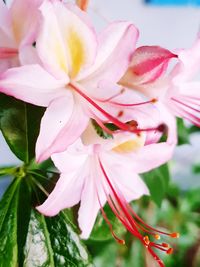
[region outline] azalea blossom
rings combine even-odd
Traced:
[[[34,54],[34,49],[32,45],[35,41],[39,25],[39,19],[40,13],[38,9],[43,0],[13,0],[10,8],[6,6],[7,5],[0,0],[0,72],[4,71],[9,68],[17,66],[31,60],[31,54]],[[28,58],[26,57],[28,52]]]
[[[113,117],[109,110],[105,110],[105,105],[114,97],[121,94],[122,88],[116,84],[124,74],[130,62],[138,36],[138,31],[132,23],[128,22],[117,22],[110,24],[98,37],[87,16],[87,15],[74,5],[68,4],[64,4],[59,1],[51,1],[45,0],[40,9],[42,16],[42,22],[36,43],[36,48],[42,64],[27,65],[17,68],[10,69],[1,75],[0,84],[0,91],[33,104],[48,107],[42,120],[40,134],[37,142],[36,151],[36,157],[38,161],[46,160],[52,153],[63,151],[78,138],[88,125],[89,118],[94,118],[100,122],[104,119],[113,122],[125,130],[130,130],[129,126],[123,123],[117,118]]]
[[[37,208],[40,212],[47,216],[53,216],[59,213],[63,209],[71,207],[80,202],[80,207],[78,217],[79,226],[82,232],[80,237],[88,238],[92,229],[99,210],[101,210],[102,214],[110,229],[113,236],[119,243],[124,244],[125,241],[119,238],[114,232],[111,223],[107,217],[103,207],[107,201],[115,215],[128,231],[140,240],[158,262],[160,266],[165,266],[156,254],[153,249],[157,248],[164,251],[169,254],[173,251],[166,243],[159,244],[151,240],[148,236],[158,239],[160,234],[165,234],[175,238],[178,234],[168,234],[155,229],[149,226],[136,214],[128,203],[131,201],[149,193],[148,189],[138,174],[148,171],[164,163],[168,160],[168,154],[164,143],[152,143],[146,144],[148,139],[148,133],[136,134],[118,131],[113,135],[113,139],[103,139],[98,136],[91,124],[90,124],[82,136],[82,142],[80,139],[68,148],[67,151],[53,155],[52,159],[56,166],[60,170],[61,175],[54,189],[45,202]]]
[[[163,48],[154,46],[149,46],[141,47],[136,50],[129,68],[127,72],[121,80],[120,84],[141,92],[150,98],[155,98],[162,104],[175,116],[183,118],[188,120],[195,125],[200,126],[200,83],[197,81],[190,81],[197,73],[199,69],[200,55],[200,39],[199,37],[191,49],[185,50],[183,49],[173,53]],[[170,73],[166,74],[168,64],[173,58],[178,60],[178,62]]]
[[[200,69],[200,37],[198,37],[192,48],[188,49],[183,49],[177,52],[179,62],[177,64],[174,68],[171,74],[172,81],[169,87],[168,94],[168,106],[173,112],[176,116],[181,117],[188,120],[192,123],[199,127],[200,127],[200,77],[198,77]]]

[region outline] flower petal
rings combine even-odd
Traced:
[[[99,46],[97,55],[95,63],[93,64],[91,68],[77,78],[83,82],[89,84],[93,84],[94,81],[107,80],[111,82],[118,82],[127,70],[129,64],[134,51],[136,42],[138,37],[138,31],[132,23],[128,22],[116,22],[111,24],[100,34],[99,41]]]
[[[106,171],[113,185],[125,198],[127,202],[140,198],[143,195],[148,195],[149,191],[147,187],[140,177],[135,173],[133,168],[129,161],[128,162],[124,161],[124,155],[119,155],[112,153],[104,153],[104,154],[101,158]],[[121,158],[123,160],[118,160]]]
[[[1,74],[0,79],[0,90],[1,92],[30,103],[41,106],[48,106],[51,101],[55,98],[60,96],[64,94],[65,92],[63,88],[67,82],[66,80],[57,80],[42,68],[38,65],[28,65],[17,68],[9,69],[9,70]]]
[[[22,45],[27,44],[32,44],[35,40],[37,34],[39,23],[39,18],[40,14],[38,9],[41,4],[44,0],[14,0],[9,11],[11,15],[12,19],[12,26],[14,35],[16,40],[18,44]]]
[[[139,153],[132,154],[130,157],[132,158],[132,166],[135,172],[138,173],[143,173],[151,170],[158,167],[171,159],[174,151],[175,145],[167,143],[168,142],[164,142],[160,143],[147,145],[142,148]]]
[[[55,153],[62,152],[67,149],[68,146],[78,139],[87,126],[89,119],[84,113],[80,104],[75,102],[76,100],[70,91],[66,91],[66,96],[61,97],[54,100],[47,109],[42,119],[40,133],[36,145],[36,158],[38,162],[45,160]]]
[[[130,158],[132,158],[132,163],[136,173],[141,173],[149,171],[154,168],[158,167],[163,164],[170,160],[172,158],[175,147],[177,143],[177,138],[176,119],[166,107],[160,103],[157,103],[157,108],[159,109],[161,117],[163,122],[167,127],[167,140],[166,142],[156,143],[151,143],[146,145],[142,148],[136,153],[131,155]]]
[[[80,201],[81,194],[83,183],[84,182],[83,175],[80,171],[77,170],[74,172],[63,174],[62,173],[55,187],[44,203],[36,208],[38,211],[47,216],[53,216],[57,215],[60,211],[66,208],[72,207]],[[69,164],[68,162],[65,164]]]
[[[73,78],[84,68],[93,63],[96,52],[96,48],[97,44],[96,40],[96,36],[92,27],[84,22],[82,18],[77,15],[69,9],[62,3],[58,1],[50,2],[45,1],[41,8],[42,13],[43,17],[43,23],[40,35],[37,44],[38,51],[41,58],[45,65],[49,67],[51,71],[59,73],[63,72],[67,74],[72,78]],[[45,45],[48,43],[48,46]]]
[[[19,59],[22,66],[25,65],[30,65],[37,64],[42,65],[41,62],[41,61],[37,53],[37,50],[32,45],[28,45],[24,47],[19,49]]]
[[[182,49],[177,52],[178,57],[179,61],[176,65],[172,71],[171,76],[174,77],[173,80],[176,83],[183,82],[192,78],[198,73],[200,66],[200,36],[198,36],[195,42],[191,48],[189,49]]]
[[[12,40],[11,22],[11,16],[7,7],[3,1],[0,1],[0,38],[0,47],[13,47]]]
[[[105,205],[106,201],[106,196],[100,183],[102,179],[101,176],[102,175],[97,169],[95,165],[96,163],[95,161],[90,167],[90,173],[85,182],[84,185],[81,196],[81,204],[79,210],[78,216],[78,220],[79,226],[82,232],[81,235],[82,238],[87,239],[89,236],[91,232],[93,227],[99,210],[102,205],[102,207]]]
[[[128,87],[133,88],[135,86],[154,82],[156,80],[161,77],[161,76],[166,70],[171,59],[176,57],[178,56],[174,54],[168,50],[158,46],[144,46],[137,48],[132,58],[132,61],[129,68],[127,72],[120,82],[122,84]]]
[[[86,161],[87,155],[87,149],[82,143],[80,139],[78,139],[78,140],[71,145],[70,145],[66,151],[60,153],[56,153],[51,156],[53,157],[51,157],[55,165],[61,173],[63,173],[74,172],[74,171],[79,169],[84,163]]]

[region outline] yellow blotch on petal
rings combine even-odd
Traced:
[[[128,140],[114,147],[112,150],[119,153],[130,153],[136,151],[137,151],[142,147],[144,146],[144,137],[141,135],[139,135],[133,139]]]
[[[84,64],[85,58],[85,52],[84,45],[82,41],[80,36],[73,30],[71,30],[68,36],[68,41],[67,39],[71,61],[71,69],[70,74],[71,78],[73,78],[78,74],[80,70],[82,65]]]
[[[22,26],[20,18],[19,20],[17,20],[14,18],[12,18],[12,26],[14,37],[16,41],[16,42],[18,45],[21,41],[23,37],[22,34]]]
[[[64,53],[63,48],[62,48],[60,43],[59,42],[55,40],[54,47],[54,49],[57,61],[60,67],[64,72],[68,74],[68,70],[66,57]]]

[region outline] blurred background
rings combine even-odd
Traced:
[[[181,237],[175,244],[176,253],[172,256],[167,256],[165,260],[167,266],[172,267],[200,267],[200,237],[199,233],[200,219],[199,215],[200,209],[200,132],[195,128],[188,125],[184,125],[181,121],[180,146],[176,149],[174,157],[169,165],[170,175],[169,187],[165,193],[165,199],[158,205],[148,199],[144,198],[134,204],[141,216],[154,225],[160,225],[170,229],[176,229],[181,233]],[[143,45],[159,45],[169,49],[188,48],[192,45],[200,28],[200,1],[162,0],[150,0],[146,1],[138,0],[91,0],[89,12],[98,30],[100,30],[109,22],[115,20],[131,20],[140,29],[140,35],[138,46]],[[87,244],[91,252],[95,258],[95,266],[100,267],[152,267],[157,266],[144,253],[138,242],[130,240],[128,248],[119,246],[111,238],[98,238],[98,228],[96,234],[94,230],[93,235]],[[19,164],[20,163],[8,148],[2,136],[0,134],[0,166]],[[9,183],[9,179],[0,179],[0,197]],[[156,182],[156,173],[155,175],[155,184]]]

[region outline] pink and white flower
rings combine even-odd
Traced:
[[[78,217],[79,226],[82,232],[82,238],[88,238],[92,229],[99,210],[101,210],[102,214],[108,225],[114,238],[120,243],[125,243],[113,231],[111,222],[108,219],[103,207],[107,201],[113,212],[128,231],[140,240],[158,262],[160,266],[164,266],[162,262],[153,250],[155,248],[161,249],[167,253],[171,253],[172,249],[165,244],[158,244],[148,239],[147,234],[152,236],[158,240],[160,234],[165,234],[175,238],[178,235],[164,233],[149,226],[139,218],[128,203],[131,201],[149,193],[148,189],[138,174],[144,172],[148,171],[166,162],[169,158],[169,154],[164,142],[155,144],[155,143],[146,144],[148,133],[136,134],[118,131],[113,135],[114,139],[103,139],[98,137],[93,127],[90,124],[82,136],[82,142],[80,139],[75,143],[69,147],[67,151],[57,154],[53,154],[52,159],[56,166],[60,171],[61,175],[54,189],[47,199],[41,206],[37,207],[39,211],[47,216],[53,216],[59,213],[63,209],[71,207],[80,202],[80,207]]]
[[[190,81],[197,73],[199,69],[200,55],[200,39],[199,37],[192,48],[187,50],[180,50],[175,53],[172,53],[164,48],[152,46],[142,47],[137,49],[132,59],[132,62],[129,69],[123,78],[122,78],[120,83],[130,88],[140,91],[148,97],[157,99],[161,103],[175,116],[185,118],[195,125],[200,126],[200,81]],[[178,62],[169,74],[165,75],[169,61],[174,58],[178,58]]]
[[[192,48],[188,49],[183,49],[177,52],[179,61],[174,68],[171,74],[171,83],[169,86],[167,97],[168,99],[167,103],[170,110],[172,110],[173,114],[179,117],[186,119],[195,125],[200,127],[200,37],[198,37]]]
[[[0,0],[0,73],[11,67],[14,67],[24,63],[25,62],[30,60],[31,53],[34,53],[34,49],[32,45],[35,41],[37,35],[39,24],[39,19],[40,13],[38,9],[41,4],[43,0],[13,0],[10,9]],[[26,56],[28,52],[29,56],[28,60]]]
[[[42,65],[27,65],[17,68],[13,68],[2,74],[0,78],[0,91],[33,104],[48,107],[42,120],[40,133],[36,147],[36,157],[38,161],[46,160],[53,153],[63,151],[78,138],[88,125],[89,118],[93,117],[100,122],[103,120],[109,120],[125,130],[129,130],[130,127],[120,121],[109,113],[109,107],[106,112],[105,105],[115,96],[121,94],[121,87],[116,85],[126,71],[133,53],[138,36],[138,31],[132,23],[128,22],[117,22],[110,24],[98,37],[85,12],[73,5],[66,5],[57,0],[51,1],[45,0],[40,9],[42,14],[42,23],[39,35],[36,41],[36,46]]]

